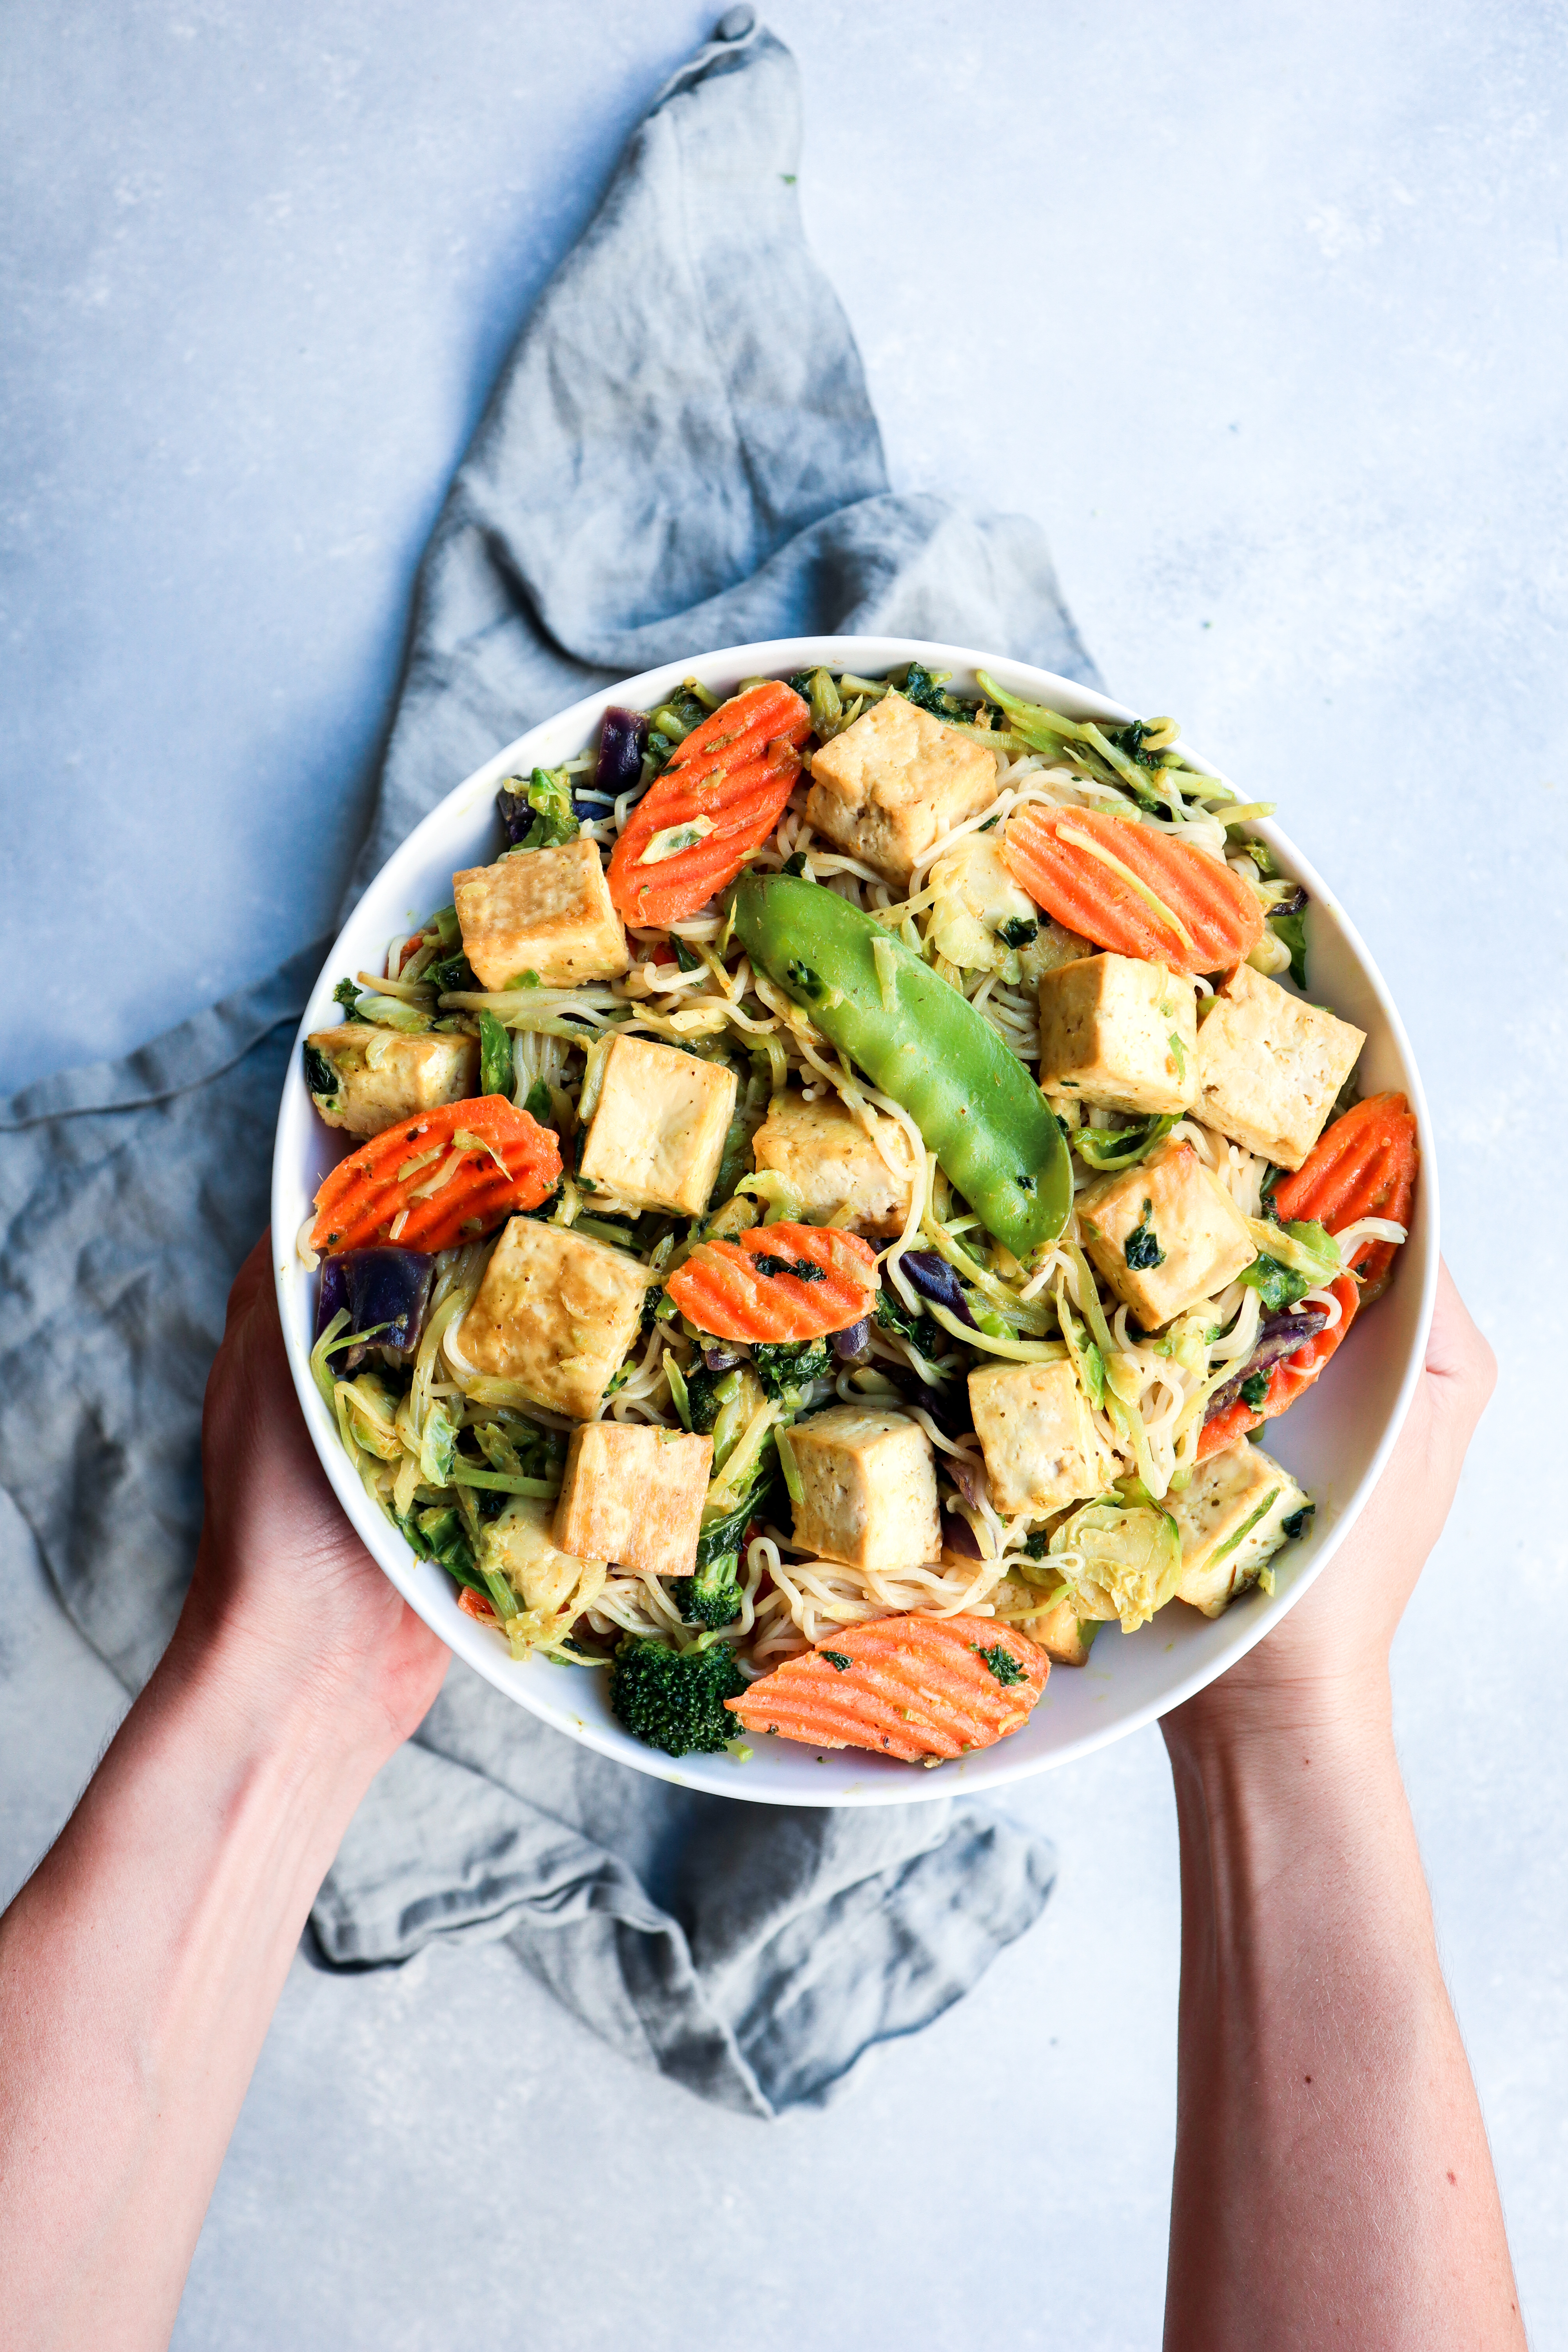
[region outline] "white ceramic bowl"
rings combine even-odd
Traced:
[[[1267,1443],[1318,1503],[1310,1535],[1279,1556],[1276,1594],[1250,1593],[1214,1622],[1176,1602],[1132,1636],[1102,1627],[1084,1670],[1056,1668],[1026,1730],[983,1752],[926,1771],[857,1752],[826,1752],[758,1738],[749,1762],[726,1755],[672,1759],[629,1738],[608,1711],[603,1670],[512,1661],[498,1637],[459,1612],[455,1587],[437,1565],[419,1559],[363,1492],[309,1371],[315,1285],[292,1246],[323,1175],[341,1154],[342,1139],[316,1118],[297,1052],[284,1091],[276,1139],[272,1204],[279,1303],[294,1381],[312,1438],[343,1507],[385,1574],[459,1657],[510,1697],[569,1737],[643,1772],[728,1796],[773,1803],[884,1804],[995,1787],[1083,1756],[1145,1724],[1213,1681],[1268,1632],[1324,1567],[1370,1494],[1403,1423],[1421,1366],[1437,1278],[1438,1223],[1436,1165],[1425,1098],[1405,1032],[1375,965],[1334,895],[1275,824],[1256,829],[1310,895],[1308,937],[1313,992],[1368,1034],[1361,1070],[1363,1090],[1402,1088],[1416,1111],[1423,1157],[1414,1223],[1389,1293],[1355,1329],[1330,1373],[1268,1432]],[[651,709],[689,674],[721,694],[750,675],[785,675],[816,664],[873,677],[913,657],[973,689],[976,667],[986,667],[1007,690],[1069,714],[1124,723],[1135,714],[1054,674],[973,651],[893,638],[795,638],[711,653],[650,671],[582,701],[521,736],[450,793],[391,856],[346,923],[310,995],[300,1036],[336,1018],[331,989],[343,973],[381,968],[390,940],[450,898],[453,870],[489,861],[499,847],[493,793],[507,774],[557,763],[594,742],[607,704]]]

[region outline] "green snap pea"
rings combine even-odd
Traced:
[[[1071,1207],[1072,1183],[1068,1149],[1058,1124],[1029,1073],[983,1014],[884,927],[825,887],[799,878],[746,876],[734,901],[734,932],[758,967],[803,1007],[824,1034],[911,1116],[950,1181],[994,1235],[1023,1260],[1060,1234]]]

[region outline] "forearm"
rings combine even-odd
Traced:
[[[354,1807],[390,1743],[354,1721],[331,1721],[304,1681],[287,1682],[237,1633],[184,1629],[129,1717],[61,1839],[0,1922],[0,2276],[5,2277],[7,2322],[28,2346],[163,2345],[217,2170],[308,1911]]]
[[[1177,2145],[1166,2328],[1167,2352],[1369,2341],[1426,2352],[1523,2344],[1506,2242],[1482,2121],[1437,1961],[1429,1904],[1386,1714],[1375,1701],[1345,1719],[1326,1709],[1310,1727],[1218,1738],[1171,1738],[1182,1847],[1183,1936]]]

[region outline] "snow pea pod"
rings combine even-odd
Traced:
[[[804,1008],[823,1034],[912,1117],[946,1175],[991,1233],[1023,1260],[1061,1233],[1070,1209],[1072,1188],[1068,1149],[1055,1118],[1028,1072],[985,1018],[892,933],[827,888],[800,878],[747,875],[736,889],[734,933],[758,967]]]

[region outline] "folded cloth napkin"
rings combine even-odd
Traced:
[[[981,644],[1092,679],[1035,525],[891,491],[849,326],[804,242],[795,190],[800,140],[798,82],[790,54],[742,7],[666,88],[633,139],[596,217],[539,302],[447,499],[421,572],[412,650],[355,890],[423,814],[499,744],[595,685],[700,649],[803,632],[889,632]],[[1050,1848],[1004,1817],[958,1800],[865,1811],[768,1809],[670,1788],[570,1744],[459,1669],[416,1737],[383,1770],[352,1826],[313,1913],[317,1957],[331,1966],[400,1962],[435,1937],[504,1939],[522,1965],[616,2047],[723,2105],[764,2116],[830,2098],[873,2044],[931,2022],[1038,1916],[1053,1880]],[[229,1279],[266,1215],[270,1134],[294,1026],[325,947],[317,942],[273,976],[119,1063],[45,1080],[0,1107],[0,1284],[6,1300],[0,1368],[0,1464],[73,1621],[132,1690],[152,1671],[176,1616],[199,1524],[198,1416]]]

